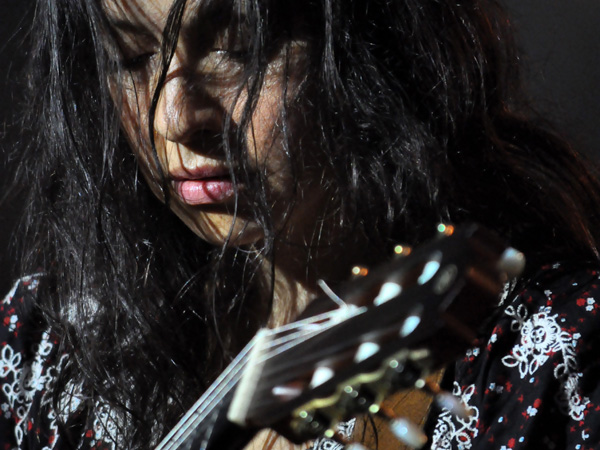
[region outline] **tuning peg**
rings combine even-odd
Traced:
[[[314,438],[321,436],[329,430],[329,421],[325,419],[313,411],[309,410],[302,410],[293,416],[294,418],[291,423],[291,427],[298,436]]]
[[[407,419],[396,417],[391,410],[382,406],[377,414],[387,422],[390,430],[398,440],[414,448],[420,448],[427,443],[427,436],[423,433],[419,427]]]
[[[443,236],[449,236],[453,234],[455,230],[455,228],[453,225],[440,223],[439,225],[438,223],[437,229],[438,233]]]
[[[399,355],[388,362],[388,366],[386,372],[386,377],[394,388],[406,388],[414,386],[415,382],[421,378],[421,370],[414,366],[414,364],[408,360],[408,353],[405,355]]]
[[[380,345],[374,342],[363,342],[358,348],[354,358],[354,362],[358,364],[363,361],[376,354],[380,349]]]
[[[300,396],[304,390],[299,386],[289,386],[277,386],[273,387],[271,392],[274,396],[278,397],[283,401],[289,401]]]
[[[402,286],[399,284],[391,281],[387,281],[381,285],[380,290],[378,294],[373,301],[373,303],[376,307],[396,297],[402,292]]]
[[[355,277],[363,277],[369,274],[369,269],[363,266],[354,266],[351,271],[354,278]]]
[[[504,271],[510,279],[519,276],[523,270],[525,266],[525,258],[524,254],[513,248],[509,246],[502,254],[498,263],[499,270]]]
[[[412,247],[411,247],[407,245],[399,245],[401,244],[394,246],[394,253],[396,257],[402,257],[410,255],[412,251]]]
[[[329,367],[325,366],[317,367],[313,374],[310,384],[310,388],[314,388],[323,384],[331,379],[334,375],[334,370]]]

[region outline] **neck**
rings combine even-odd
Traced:
[[[307,280],[297,276],[293,273],[278,265],[272,266],[272,263],[264,263],[263,268],[263,290],[262,295],[268,296],[272,296],[272,306],[268,322],[268,326],[271,328],[283,325],[290,322],[303,311],[310,301],[316,297],[318,293],[316,286],[316,282],[314,285]]]
[[[352,267],[358,264],[369,264],[369,259],[359,250],[370,248],[364,243],[354,239],[348,239],[319,247],[295,245],[288,242],[279,243],[276,248],[274,263],[263,263],[262,277],[263,295],[272,296],[273,300],[268,326],[272,327],[279,326],[294,320],[314,298],[322,294],[317,281],[323,280],[334,289],[338,284],[346,281],[350,278]]]

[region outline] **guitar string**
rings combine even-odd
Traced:
[[[315,317],[307,322],[309,323],[317,321],[322,322],[316,327],[305,326],[295,333],[296,339],[287,339],[287,335],[279,339],[273,339],[274,343],[269,342],[259,349],[259,353],[263,352],[256,360],[255,364],[263,367],[261,370],[261,380],[269,379],[270,374],[276,373],[276,371],[271,371],[265,377],[265,363],[293,347],[298,345],[298,342],[303,342],[317,335],[350,318],[360,314],[369,308],[363,307],[357,307],[345,308],[339,310],[330,312],[319,316],[328,316],[328,321],[323,322],[323,317]],[[253,403],[258,407],[269,403],[262,401],[263,397],[258,395],[258,400]],[[259,390],[257,385],[255,385],[253,399],[257,397],[257,392],[264,392],[265,389]],[[272,335],[278,335],[277,329]],[[268,388],[269,383],[266,384]]]
[[[237,384],[242,376],[241,372],[247,363],[248,353],[255,344],[255,337],[223,373],[209,390],[196,402],[158,446],[155,450],[168,450],[183,445],[200,423],[205,419],[207,410],[212,411],[215,402],[220,396],[223,390]],[[339,315],[339,311],[335,310],[280,327],[271,331],[274,336],[295,329],[299,329],[296,333],[271,341],[266,348],[271,349],[279,347],[286,343],[290,346],[295,346],[294,342],[305,339],[309,335],[314,335],[330,327],[325,325],[334,322],[331,326],[341,320],[326,320]],[[281,353],[276,351],[262,356],[265,361]],[[324,320],[328,322],[317,327],[309,327],[317,322]]]
[[[214,384],[206,391],[188,411],[171,431],[156,448],[156,450],[166,450],[175,448],[184,443],[191,433],[206,416],[206,411],[213,411],[213,405],[218,398],[222,398],[221,394],[223,390],[239,381],[241,369],[246,366],[249,350],[255,345],[256,338],[253,338],[250,342],[218,378]]]
[[[333,345],[329,342],[323,346],[319,346],[318,343],[313,346],[320,350],[310,353],[306,353],[301,357],[289,360],[287,365],[266,365],[262,372],[262,380],[268,380],[277,379],[281,373],[292,371],[296,368],[310,365],[311,361],[318,360],[323,360],[332,355],[337,355],[342,354],[346,347],[353,344],[347,341],[336,340],[337,345]],[[273,383],[262,383],[257,388],[255,395],[258,399],[256,407],[259,408],[269,404],[269,395],[260,395],[267,392],[269,388]],[[379,331],[383,334],[395,330],[395,326],[391,325]],[[411,339],[416,337],[411,335]]]
[[[273,336],[282,336],[276,339],[270,339],[261,351],[266,351],[258,361],[262,363],[267,361],[297,345],[298,341],[304,341],[329,329],[339,323],[364,312],[368,308],[362,307],[348,306],[324,313],[271,330],[265,330]],[[222,376],[217,380],[217,384],[209,394],[214,396],[209,400],[208,406],[205,402],[209,399],[205,395],[197,402],[165,439],[174,436],[177,429],[182,429],[175,438],[174,447],[157,447],[157,450],[166,450],[182,445],[196,429],[201,422],[206,419],[206,414],[201,414],[208,409],[212,411],[214,403],[223,397],[219,397],[222,391],[237,384],[242,376],[242,370],[247,364],[248,352],[255,344],[254,338],[244,351],[244,360],[236,358],[231,365],[238,365],[237,370],[232,374],[227,373],[228,378]],[[267,378],[281,370],[273,370],[265,374],[263,371],[263,378]],[[294,361],[295,365],[304,364],[304,360]],[[310,359],[314,358],[316,354],[311,354]],[[290,330],[298,330],[290,334]],[[258,405],[265,404],[259,401]]]
[[[200,423],[206,419],[206,411],[212,411],[216,402],[221,399],[223,390],[228,388],[237,384],[241,378],[242,374],[242,370],[248,363],[247,359],[249,351],[255,344],[254,342],[246,349],[243,360],[236,361],[237,369],[226,377],[222,377],[213,391],[207,396],[203,396],[191,409],[178,424],[165,440],[172,439],[172,446],[163,446],[157,447],[157,450],[167,450],[173,448],[177,448],[181,445],[185,444],[186,440],[194,433]],[[176,435],[175,430],[178,430]]]
[[[281,338],[271,340],[267,348],[276,347],[285,341],[289,341],[288,336],[292,339],[299,335],[303,335],[313,330],[317,332],[321,331],[326,328],[341,322],[359,313],[358,308],[353,307],[346,307],[327,312],[296,322],[291,323],[277,328],[273,330],[273,335],[281,334]],[[295,333],[285,333],[297,329]]]
[[[300,331],[295,334],[299,336],[293,341],[285,341],[284,339],[280,340],[281,342],[276,345],[268,346],[265,350],[275,349],[264,354],[260,362],[263,363],[275,357],[297,345],[295,342],[300,339],[305,340],[310,337],[320,334],[325,331],[344,321],[349,319],[366,311],[366,307],[354,309],[352,315],[344,316],[342,320],[337,317],[316,327],[310,329],[305,332]]]

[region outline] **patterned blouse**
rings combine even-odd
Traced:
[[[432,410],[427,425],[430,449],[562,449],[585,450],[600,448],[600,275],[596,269],[576,268],[557,264],[545,268],[514,298],[506,299],[491,332],[481,341],[481,345],[467,352],[464,358],[448,369],[442,384],[462,400],[471,414],[468,419],[455,418],[448,410]],[[47,330],[28,329],[29,323],[19,312],[19,306],[36,295],[37,277],[20,280],[0,305],[0,340],[2,347],[0,366],[0,450],[49,450],[60,448],[56,417],[51,400],[52,387],[61,358],[56,355],[57,341]],[[96,416],[84,428],[83,449],[110,450],[117,448],[114,438],[115,419],[106,405],[96,403]],[[324,439],[316,442],[314,449],[341,450],[340,444]],[[61,411],[76,411],[76,393],[61,405]],[[350,422],[344,432],[350,432],[354,424]]]
[[[489,335],[481,342],[481,346],[468,351],[463,359],[447,370],[442,386],[461,399],[471,414],[468,420],[457,419],[446,410],[432,411],[428,423],[432,449],[561,449],[584,450],[600,448],[600,272],[592,269],[570,270],[557,264],[543,269],[520,294],[504,305],[504,310]]]

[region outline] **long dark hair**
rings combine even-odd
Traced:
[[[303,122],[310,124],[310,157],[320,162],[327,177],[324,186],[334,200],[324,215],[338,223],[350,245],[355,235],[368,241],[377,254],[394,241],[417,243],[429,235],[438,221],[478,221],[504,235],[527,254],[532,265],[564,258],[597,259],[597,237],[595,211],[599,211],[598,184],[573,150],[530,110],[524,101],[510,26],[500,6],[493,0],[455,2],[448,0],[306,0],[287,7],[273,0],[251,0],[243,3],[251,32],[245,87],[249,93],[243,123],[250,120],[273,46],[285,41],[286,30],[301,29],[309,43],[305,82],[293,104],[303,112]],[[139,177],[137,164],[120,131],[119,112],[111,97],[108,79],[121,69],[106,40],[105,19],[96,0],[45,0],[38,2],[32,34],[29,122],[36,138],[23,151],[16,179],[27,187],[19,250],[22,273],[45,272],[36,310],[60,338],[61,351],[70,355],[55,386],[55,407],[71,382],[79,384],[89,399],[100,398],[124,416],[121,439],[125,448],[147,448],[157,441],[222,368],[227,360],[268,317],[271,298],[259,295],[257,271],[264,260],[274,260],[276,234],[260,177],[243,181],[257,184],[255,221],[264,228],[265,239],[260,248],[213,248],[197,239],[152,194]],[[184,0],[175,0],[163,45],[163,75],[177,39]],[[240,146],[228,147],[228,158],[241,168],[248,167]],[[61,435],[76,442],[79,437],[64,427]],[[238,2],[208,2],[234,10]],[[284,123],[281,133],[290,137]],[[243,131],[236,138],[244,144]],[[92,411],[94,401],[84,403]],[[302,163],[292,156],[297,169]]]

